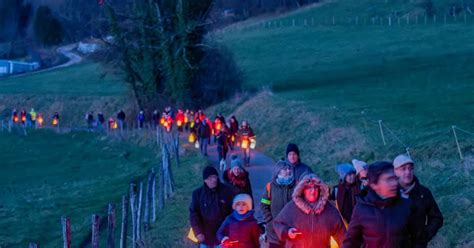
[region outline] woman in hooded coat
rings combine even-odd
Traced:
[[[292,201],[287,204],[274,220],[273,226],[279,238],[286,241],[286,248],[309,248],[330,247],[331,237],[341,246],[346,229],[338,210],[328,201],[329,193],[329,187],[320,179],[315,174],[310,174],[303,177],[296,187],[292,195]]]

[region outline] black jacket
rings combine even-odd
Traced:
[[[415,237],[417,241],[416,246],[417,248],[426,247],[429,241],[435,236],[438,231],[443,225],[443,217],[441,212],[432,194],[429,189],[420,184],[417,178],[415,176],[415,185],[409,194],[409,198],[416,207],[414,216],[415,220],[415,228],[416,232]]]
[[[210,125],[206,123],[205,125],[202,123],[200,123],[197,127],[197,134],[199,138],[210,138],[211,136],[211,130]]]
[[[366,248],[408,248],[413,247],[412,242],[414,232],[413,216],[414,210],[410,200],[402,198],[398,196],[390,199],[382,200],[374,191],[370,190],[367,195],[358,199],[343,243],[343,248],[359,248],[362,246]]]
[[[298,181],[304,176],[308,174],[312,174],[313,172],[311,168],[307,165],[301,162],[299,162],[295,164],[291,164],[293,165],[294,172],[294,176],[297,181]]]
[[[232,202],[234,195],[231,188],[219,182],[217,187],[211,191],[205,184],[194,191],[192,195],[192,201],[189,210],[189,218],[192,229],[193,228],[195,235],[203,234],[205,237],[204,245],[217,245],[221,243],[216,238],[216,233],[222,223],[227,216],[232,213]]]

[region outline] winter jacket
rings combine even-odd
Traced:
[[[234,195],[231,188],[219,182],[217,188],[210,190],[206,184],[193,191],[192,200],[189,210],[189,217],[191,226],[196,236],[202,233],[205,237],[204,245],[217,245],[221,242],[216,238],[216,233],[222,223],[227,216],[232,213],[232,202]]]
[[[265,190],[260,203],[260,208],[263,216],[263,220],[266,224],[267,228],[267,239],[269,243],[278,244],[280,245],[283,244],[278,237],[273,227],[273,219],[277,217],[286,204],[291,201],[293,191],[295,187],[295,181],[288,185],[282,185],[278,184],[274,178],[272,182],[267,183]]]
[[[313,174],[304,177],[298,184],[293,192],[292,199],[283,209],[274,220],[273,226],[278,236],[281,240],[286,240],[286,248],[309,248],[330,247],[330,238],[333,237],[338,244],[341,246],[345,231],[345,227],[341,217],[337,209],[328,201],[329,193],[329,187]],[[303,193],[305,187],[310,183],[316,184],[320,189],[318,200],[313,204],[308,203],[304,198]],[[294,239],[289,239],[287,231],[291,228],[295,228],[302,233]]]
[[[297,162],[296,164],[292,164],[294,169],[294,176],[297,181],[299,181],[302,177],[306,175],[311,174],[313,173],[312,169],[307,165],[301,162]]]
[[[336,206],[340,212],[345,222],[348,223],[350,222],[353,209],[356,203],[356,197],[360,192],[360,187],[356,184],[348,186],[344,182],[340,182],[338,185],[334,186],[331,194],[329,199],[336,202]]]
[[[231,169],[226,169],[223,174],[223,180],[226,184],[232,188],[235,195],[243,193],[250,195],[252,198],[252,192],[251,183],[249,178],[249,174],[246,170],[242,168],[243,171],[242,174],[237,177],[231,172]]]
[[[441,212],[432,194],[429,189],[420,184],[418,179],[415,177],[414,181],[415,185],[408,195],[409,195],[409,198],[415,206],[414,221],[416,233],[415,234],[415,238],[416,242],[415,247],[419,248],[426,247],[429,241],[435,236],[438,231],[443,225],[443,217]]]
[[[217,233],[218,240],[221,241],[224,237],[228,237],[230,241],[237,241],[236,243],[232,244],[232,248],[260,248],[259,240],[260,232],[260,228],[253,214],[243,220],[239,220],[235,217],[235,213],[231,213],[225,220],[220,227]]]
[[[209,124],[207,122],[206,124],[200,123],[197,127],[197,134],[199,138],[210,138],[211,136],[211,128]]]
[[[383,200],[372,190],[369,189],[367,195],[358,199],[343,243],[343,248],[359,248],[362,246],[366,248],[408,248],[412,247],[411,240],[413,236],[413,207],[409,199],[404,199],[399,196]]]

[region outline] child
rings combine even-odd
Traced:
[[[233,201],[233,213],[228,216],[222,224],[217,233],[217,238],[221,241],[222,247],[256,248],[260,247],[259,239],[260,233],[260,228],[256,220],[253,215],[255,210],[252,210],[252,198],[247,194],[237,194]]]

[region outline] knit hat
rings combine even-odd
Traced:
[[[400,167],[404,165],[409,163],[414,164],[413,160],[408,156],[404,154],[401,154],[396,157],[393,162],[393,165],[395,169]]]
[[[231,169],[235,167],[238,167],[243,168],[242,165],[242,163],[239,157],[237,156],[239,155],[232,155],[231,160]]]
[[[218,176],[218,172],[215,167],[210,166],[206,166],[203,171],[202,175],[204,180],[208,178],[209,176],[214,175]]]
[[[235,206],[237,202],[245,202],[248,206],[250,211],[253,207],[252,203],[252,199],[250,195],[246,194],[239,194],[235,196],[233,200],[232,208],[235,209]]]
[[[351,173],[356,173],[356,171],[352,165],[348,163],[342,163],[344,164],[339,164],[336,166],[336,170],[339,175],[340,180],[344,180],[347,175]]]
[[[287,146],[286,151],[286,155],[287,157],[290,152],[295,152],[298,156],[299,158],[300,154],[299,149],[297,145],[292,143],[289,143]]]
[[[358,174],[362,171],[366,169],[367,169],[367,164],[366,162],[355,159],[352,160],[352,165],[353,165],[356,171],[356,174]]]

